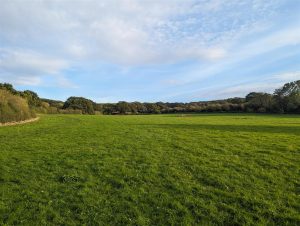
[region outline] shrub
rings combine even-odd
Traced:
[[[60,109],[59,112],[61,114],[83,114],[82,110],[76,109]]]
[[[20,97],[21,96],[14,95],[10,92],[6,90],[1,90],[0,88],[0,123],[12,122],[16,121],[20,121],[28,119],[35,117],[35,116],[34,112],[30,109],[26,100]]]

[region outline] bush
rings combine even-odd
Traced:
[[[83,114],[82,110],[76,109],[60,109],[58,112],[61,114]]]
[[[29,108],[27,101],[19,96],[14,95],[8,91],[6,90],[1,90],[0,88],[0,123],[2,123],[26,120],[35,117],[35,113]]]

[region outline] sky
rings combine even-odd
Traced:
[[[0,0],[0,82],[12,83],[18,90],[28,89],[38,93],[40,97],[61,100],[65,100],[71,96],[82,96],[100,103],[124,101],[158,102],[185,102],[242,97],[252,91],[271,93],[285,83],[300,79],[300,0],[115,0]]]

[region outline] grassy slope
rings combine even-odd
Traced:
[[[89,116],[51,115],[42,117],[38,123],[0,128],[0,224],[24,224],[28,225],[59,224],[72,225],[85,223],[89,225],[125,225],[129,224],[148,225],[168,225],[221,224],[256,224],[293,225],[300,224],[300,181],[299,177],[300,163],[300,116],[234,115],[207,115],[182,117],[173,115],[135,116]]]

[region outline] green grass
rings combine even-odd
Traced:
[[[218,225],[300,225],[300,116],[284,115],[210,114],[212,115],[188,115],[183,117],[179,115],[115,116],[44,115],[38,122],[10,127],[0,127],[0,224],[9,225]]]

